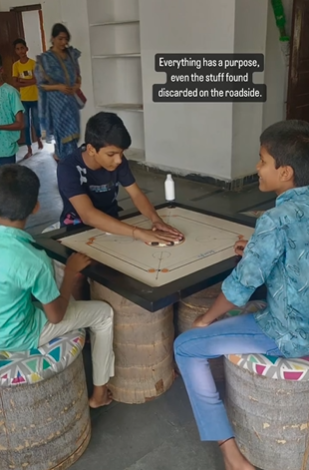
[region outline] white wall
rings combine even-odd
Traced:
[[[42,44],[40,25],[39,12],[37,11],[27,11],[22,13],[22,17],[25,36],[25,40],[26,40],[29,51],[28,52],[28,57],[35,59],[37,55],[41,54],[43,49]]]
[[[152,165],[181,170],[182,173],[200,173],[229,180],[231,173],[232,117],[233,103],[152,103],[152,84],[165,82],[165,75],[154,71],[154,57],[156,53],[233,53],[235,0],[167,0],[140,0],[141,41],[145,134],[146,162]]]
[[[150,165],[168,168],[177,172],[186,173],[192,172],[230,180],[255,173],[255,169],[259,151],[259,136],[265,126],[285,118],[285,69],[281,56],[277,29],[269,0],[194,0],[190,3],[186,0],[141,0],[140,4],[141,36],[145,120],[146,162]],[[165,75],[154,72],[154,54],[169,53],[234,53],[262,53],[265,57],[265,73],[253,74],[254,83],[266,83],[268,94],[267,103],[199,103],[195,104],[175,103],[152,103],[152,84],[165,82]],[[288,22],[291,15],[292,0],[284,0]]]
[[[233,118],[232,125],[233,129],[232,160],[232,165],[231,178],[236,179],[248,175],[254,174],[256,165],[259,158],[259,137],[261,133],[263,124],[263,113],[264,103],[233,103]],[[269,2],[268,0],[236,0],[235,7],[235,25],[234,48],[234,53],[259,53],[266,54],[267,19]],[[253,73],[253,82],[257,84],[264,83],[268,84],[265,80],[265,73]]]

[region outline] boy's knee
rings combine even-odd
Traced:
[[[91,302],[93,306],[96,310],[98,316],[102,323],[110,322],[113,323],[114,315],[114,311],[111,305],[104,301],[91,301]]]
[[[175,339],[174,344],[174,351],[175,357],[179,356],[186,355],[187,351],[185,350],[187,349],[186,347],[191,336],[191,330],[189,330],[181,334]]]

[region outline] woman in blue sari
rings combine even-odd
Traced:
[[[77,148],[80,135],[80,107],[76,93],[80,90],[81,80],[79,64],[78,59],[81,55],[79,51],[69,46],[70,34],[66,27],[62,24],[54,24],[52,31],[52,47],[46,52],[37,57],[37,61],[35,73],[40,95],[39,104],[39,111],[42,127],[46,132],[46,140],[55,139],[55,153],[54,158],[57,160],[62,160],[72,153]]]

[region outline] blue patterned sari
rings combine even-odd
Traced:
[[[47,140],[54,138],[56,143],[55,150],[58,158],[63,159],[72,153],[77,148],[80,135],[80,114],[78,104],[74,95],[67,95],[59,91],[44,91],[41,85],[47,85],[62,84],[73,87],[80,76],[80,72],[78,60],[81,54],[78,50],[69,47],[67,50],[67,58],[63,59],[51,50],[44,53],[37,57],[37,62],[35,70],[35,75],[40,94],[39,105],[39,113],[42,127],[46,132],[46,136]]]

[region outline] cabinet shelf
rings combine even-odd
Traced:
[[[132,146],[127,153],[130,160],[143,161],[145,157],[144,113],[142,82],[142,61],[140,35],[139,0],[86,0],[88,13],[88,27],[90,42],[94,99],[94,107],[97,112],[103,111],[117,114],[123,120],[132,140]]]
[[[138,24],[139,22],[139,20],[130,20],[126,21],[112,21],[108,22],[96,23],[90,24],[90,27],[109,26],[116,25],[135,24]]]
[[[143,112],[143,105],[141,104],[127,103],[114,103],[112,104],[99,104],[98,107],[101,108],[115,110],[121,111],[138,112]]]
[[[137,58],[141,57],[141,54],[139,53],[120,53],[118,54],[110,54],[98,55],[92,56],[92,59],[106,59],[123,58]]]

